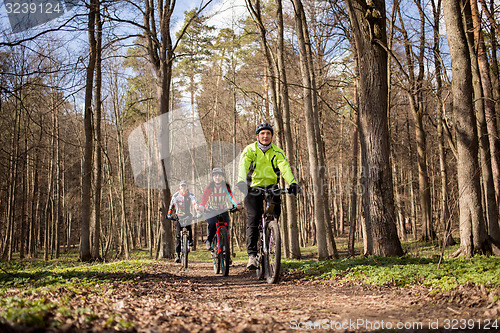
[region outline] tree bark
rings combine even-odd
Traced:
[[[359,136],[358,132],[357,119],[357,112],[355,112],[354,117],[356,124],[353,135],[353,146],[352,177],[351,202],[350,221],[350,225],[348,243],[348,252],[349,256],[355,256],[355,252],[354,248],[355,242],[355,234],[357,222],[357,201],[358,179],[358,166],[359,144]],[[355,100],[357,100],[356,87],[355,89]],[[354,105],[357,105],[356,101]]]
[[[459,197],[461,253],[467,257],[471,257],[475,251],[485,251],[485,244],[475,237],[473,229],[484,223],[481,200],[476,123],[473,104],[472,79],[470,56],[463,24],[462,9],[464,5],[463,1],[445,0],[443,6],[451,58],[453,75],[452,91],[457,138],[457,151],[458,155],[457,166]]]
[[[312,189],[314,200],[314,216],[316,228],[316,235],[318,251],[318,259],[323,260],[328,258],[328,253],[325,214],[323,196],[324,189],[319,172],[317,139],[314,120],[315,119],[313,105],[313,86],[311,81],[309,63],[307,57],[306,43],[303,28],[303,18],[301,14],[303,10],[302,4],[300,0],[292,0],[294,5],[297,40],[299,46],[301,77],[302,75],[304,112],[306,125],[306,131],[309,161],[310,173],[312,181]]]
[[[94,218],[94,222],[92,248],[92,259],[102,259],[100,254],[101,240],[101,208],[102,186],[102,135],[101,130],[102,108],[102,99],[101,95],[102,81],[102,70],[101,66],[102,62],[102,23],[99,4],[98,1],[96,12],[96,57],[95,80],[95,138],[96,142],[95,149],[95,173]]]
[[[486,199],[488,233],[496,242],[500,242],[499,212],[500,200],[500,141],[498,137],[498,130],[496,125],[495,103],[492,84],[490,76],[490,67],[481,24],[481,19],[478,8],[477,0],[470,0],[475,46],[477,50],[477,55],[478,67],[481,81],[484,104],[484,114],[481,119],[481,130],[480,141],[484,147],[483,171]],[[491,158],[491,164],[488,162]]]
[[[442,74],[440,48],[440,28],[441,0],[436,3],[436,0],[431,1],[434,21],[433,28],[433,56],[436,79],[436,95],[438,106],[438,117],[437,125],[438,143],[439,165],[441,185],[440,214],[440,224],[443,231],[444,242],[448,245],[454,245],[455,243],[450,231],[451,223],[449,223],[450,215],[448,201],[449,194],[448,193],[448,175],[446,159],[445,142],[445,138],[443,124],[445,116],[445,104],[442,97],[443,93],[442,78],[441,79]]]
[[[362,181],[364,188],[364,211],[366,223],[367,249],[368,254],[387,256],[398,256],[404,254],[397,234],[392,181],[392,171],[389,161],[389,143],[387,109],[387,51],[383,48],[386,43],[385,16],[385,0],[374,1],[370,11],[365,1],[359,1],[347,0],[351,24],[356,47],[360,75],[359,80],[359,128],[363,168]]]
[[[424,62],[425,42],[425,18],[422,7],[420,2],[416,2],[420,13],[420,38],[419,53],[417,57],[418,73],[417,78],[415,75],[412,46],[407,33],[404,27],[400,8],[398,8],[398,15],[401,23],[403,36],[405,41],[405,50],[408,69],[408,75],[410,87],[408,91],[408,96],[415,124],[415,132],[417,156],[419,187],[419,195],[423,229],[422,238],[426,241],[434,240],[435,236],[434,229],[432,225],[432,215],[430,189],[427,165],[426,140],[426,135],[423,124],[423,118],[425,111],[423,97]]]
[[[277,7],[276,11],[278,20],[278,69],[280,74],[281,94],[282,94],[281,99],[283,107],[283,129],[285,148],[288,154],[289,163],[293,167],[295,167],[295,161],[294,148],[291,133],[290,110],[288,88],[287,78],[285,69],[284,48],[283,16],[282,11],[282,0],[276,0]],[[299,231],[297,219],[297,203],[296,198],[286,195],[287,219],[289,227],[288,229],[290,244],[290,257],[294,259],[300,259],[301,257],[299,238]]]
[[[176,0],[167,0],[162,2],[158,2],[158,8],[155,8],[155,3],[151,0],[145,0],[144,25],[144,31],[149,59],[156,73],[157,96],[159,106],[158,115],[162,115],[170,112],[170,88],[172,76],[172,69],[174,58],[174,52],[177,45],[172,44],[170,21],[176,4]],[[161,244],[159,255],[162,258],[171,258],[173,255],[173,240],[172,223],[167,218],[168,209],[171,197],[171,193],[165,169],[168,166],[163,159],[162,163],[165,185],[165,189],[162,190],[163,198],[161,213]],[[178,35],[178,41],[182,38],[187,28],[200,12],[210,4],[213,0],[208,0],[188,22],[184,26]],[[161,129],[169,134],[169,128]],[[160,29],[159,33],[157,30],[158,25]],[[159,20],[158,24],[156,21],[157,17]],[[168,141],[165,145],[169,146]],[[166,137],[170,137],[167,133]]]
[[[90,5],[88,19],[88,30],[90,53],[88,66],[86,72],[86,86],[85,93],[84,116],[85,148],[84,152],[82,182],[82,217],[80,243],[80,261],[91,261],[90,236],[91,204],[92,160],[93,148],[92,102],[92,98],[94,75],[96,60],[96,50],[95,27],[96,16],[99,0],[91,0]]]
[[[338,253],[334,237],[331,226],[331,217],[329,207],[329,192],[324,190],[328,183],[326,172],[326,162],[325,149],[320,124],[318,100],[318,91],[316,81],[316,75],[312,50],[312,43],[310,40],[309,32],[306,15],[303,6],[299,6],[303,33],[306,49],[306,57],[307,59],[311,85],[312,101],[317,152],[318,158],[318,174],[321,187],[321,191],[323,203],[324,215],[324,221],[326,233],[328,251],[330,257],[338,258]]]

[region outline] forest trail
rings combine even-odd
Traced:
[[[431,296],[428,290],[420,287],[410,288],[374,287],[350,283],[342,283],[336,280],[316,281],[285,273],[278,285],[271,285],[256,279],[255,272],[248,271],[243,262],[234,262],[228,277],[214,274],[211,263],[205,262],[190,262],[187,270],[171,261],[159,261],[133,281],[116,281],[112,288],[97,296],[93,295],[72,301],[77,308],[92,305],[92,310],[100,317],[87,328],[100,331],[99,325],[109,321],[111,313],[132,324],[138,332],[273,332],[320,331],[363,332],[406,327],[405,332],[444,331],[446,327],[460,328],[460,320],[475,319],[476,325],[484,325],[485,318],[498,316],[476,291],[463,290],[453,295],[443,296]],[[76,326],[68,322],[63,330],[72,331]],[[454,329],[449,332],[457,332],[461,330]]]

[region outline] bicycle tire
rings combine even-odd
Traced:
[[[225,227],[221,227],[219,233],[219,244],[221,251],[219,254],[221,272],[223,276],[228,276],[229,272],[230,252],[229,245],[228,233],[226,228]]]
[[[187,232],[185,233],[183,233],[182,240],[182,266],[185,268],[189,267],[188,266],[188,236]]]
[[[214,273],[217,274],[221,273],[220,272],[220,262],[218,252],[218,250],[217,235],[215,235],[212,241],[212,246],[211,257],[212,255]]]
[[[262,243],[262,232],[260,232],[257,247],[258,251],[257,256],[257,263],[256,276],[259,280],[263,280],[265,276],[265,262],[264,264],[265,258]]]
[[[266,256],[265,265],[266,279],[269,284],[274,284],[278,282],[279,278],[281,262],[281,240],[280,231],[277,220],[275,219],[269,223],[266,232],[266,242],[268,245],[268,250]]]

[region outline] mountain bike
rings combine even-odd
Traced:
[[[181,230],[181,263],[184,268],[188,268],[188,255],[190,251],[189,241],[188,240],[189,232],[187,228],[187,227],[192,224],[192,222],[195,218],[191,215],[187,215],[182,217],[174,216],[172,219],[179,222],[182,229]]]
[[[281,240],[280,231],[277,218],[274,214],[275,206],[280,204],[273,200],[275,196],[288,193],[288,189],[272,188],[267,189],[259,187],[253,187],[264,194],[264,199],[265,205],[260,224],[259,225],[259,238],[257,246],[258,251],[256,256],[257,262],[257,268],[256,273],[258,279],[266,279],[269,284],[273,284],[278,282],[279,278],[281,262]]]
[[[228,231],[228,224],[221,215],[218,215],[216,225],[216,234],[213,239],[211,245],[211,255],[213,262],[214,273],[217,274],[222,273],[223,276],[227,276],[229,272],[230,260],[230,245]],[[234,212],[238,210],[234,207],[229,210],[229,212]]]

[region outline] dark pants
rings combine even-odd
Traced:
[[[206,220],[208,224],[207,229],[207,240],[210,244],[211,243],[215,234],[216,234],[217,226],[216,226],[218,219],[219,216],[222,217],[223,220],[229,224],[229,215],[227,211],[221,214],[210,218]]]
[[[263,213],[264,197],[264,193],[254,191],[250,189],[244,201],[247,214],[247,238],[246,242],[247,246],[247,251],[248,255],[257,255],[257,244],[259,236],[259,231],[258,227]],[[279,195],[274,197],[272,201],[276,203],[274,210],[274,215],[279,218],[281,211],[280,202],[281,204],[281,199]]]
[[[181,244],[182,232],[182,228],[179,222],[177,220],[175,223],[177,233],[176,234],[176,253],[178,253],[178,255],[181,251]],[[188,231],[188,242],[192,243],[192,226],[190,225],[186,227]]]

